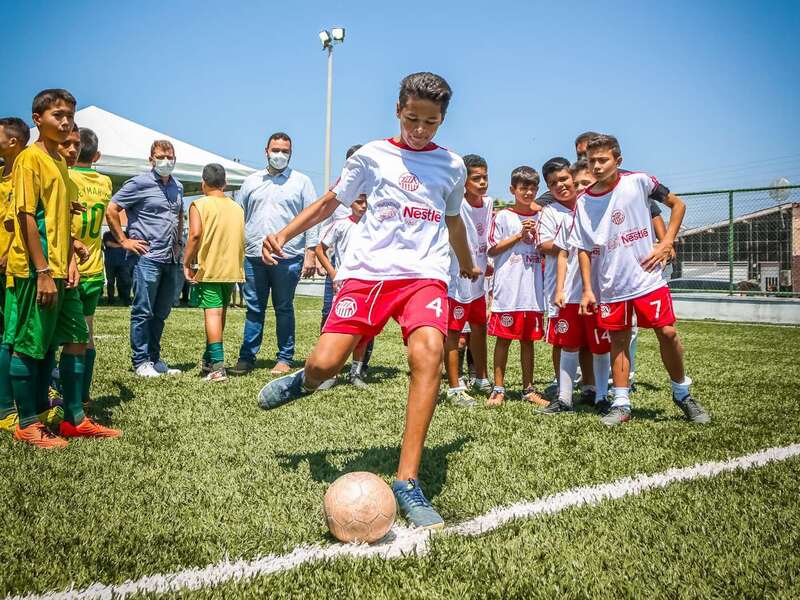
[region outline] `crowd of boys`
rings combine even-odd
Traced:
[[[474,153],[463,158],[433,142],[453,95],[445,79],[431,73],[415,73],[403,79],[396,107],[400,133],[356,148],[348,158],[336,185],[281,230],[265,236],[262,252],[263,263],[275,265],[288,241],[331,218],[343,204],[351,214],[328,222],[317,253],[337,292],[317,343],[301,371],[268,382],[259,393],[259,406],[271,410],[328,386],[352,354],[351,383],[364,387],[362,364],[367,346],[392,317],[399,322],[407,350],[410,374],[406,419],[397,474],[392,486],[402,514],[416,527],[439,528],[444,523],[416,481],[425,440],[439,394],[442,361],[448,378],[447,400],[460,407],[475,406],[474,393],[486,394],[488,406],[502,406],[507,396],[505,373],[511,342],[520,341],[522,396],[544,416],[574,412],[573,393],[581,366],[582,390],[578,401],[592,406],[607,427],[630,420],[631,330],[636,325],[654,329],[671,383],[672,399],[690,422],[707,423],[711,417],[690,394],[669,291],[662,276],[685,211],[685,204],[652,176],[621,170],[621,147],[614,136],[590,133],[577,138],[578,161],[550,158],[539,172],[527,165],[511,171],[512,205],[498,210],[488,195],[488,162]],[[96,135],[74,125],[75,99],[64,90],[45,90],[34,99],[33,116],[40,138],[26,149],[28,129],[20,119],[0,120],[0,155],[5,161],[2,184],[6,231],[0,238],[7,278],[4,300],[4,342],[0,350],[0,425],[21,440],[41,446],[57,446],[76,436],[115,437],[121,432],[97,424],[84,415],[94,360],[92,318],[102,284],[99,237],[101,220],[111,192],[109,181],[90,167],[98,158]],[[231,286],[243,278],[243,209],[224,195],[225,171],[217,164],[203,169],[203,197],[191,205],[184,269],[205,311],[206,349],[201,366],[209,381],[225,380],[222,339]],[[545,338],[552,345],[557,392],[551,399],[533,387],[534,343]],[[64,411],[56,411],[47,405],[47,383],[59,347]],[[466,328],[474,378],[461,378],[460,341]],[[496,338],[492,381],[488,374],[487,334]],[[653,200],[671,209],[666,227]],[[542,179],[549,193],[536,199]]]

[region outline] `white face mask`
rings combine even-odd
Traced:
[[[154,168],[156,172],[159,176],[165,177],[171,175],[174,169],[175,165],[175,159],[168,159],[154,159]]]
[[[290,157],[289,153],[287,153],[280,151],[274,152],[268,152],[268,158],[269,166],[278,171],[284,170],[288,165]]]

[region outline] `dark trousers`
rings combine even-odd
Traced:
[[[116,265],[106,263],[105,268],[108,303],[110,305],[114,303],[116,293],[118,293],[119,299],[124,306],[129,306],[131,302],[132,276],[131,268],[128,264]]]

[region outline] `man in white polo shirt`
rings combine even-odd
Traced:
[[[285,256],[274,265],[265,265],[261,257],[262,242],[268,233],[280,230],[304,209],[316,200],[316,193],[309,177],[288,167],[292,151],[291,139],[286,133],[278,132],[269,137],[265,150],[268,162],[267,168],[253,173],[246,178],[237,197],[245,212],[245,282],[243,296],[247,309],[243,340],[237,364],[227,372],[236,375],[244,375],[252,370],[262,342],[266,305],[271,292],[276,319],[276,332],[278,349],[273,374],[287,373],[291,370],[295,347],[295,319],[293,302],[296,286],[301,276],[310,277],[315,271],[315,248],[318,242],[318,228],[313,228],[289,241],[284,247]]]

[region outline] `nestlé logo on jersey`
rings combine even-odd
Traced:
[[[441,223],[442,213],[438,210],[426,207],[410,206],[405,206],[403,210],[403,218],[408,225],[416,224],[419,221],[426,221],[434,223]]]
[[[356,303],[351,297],[342,297],[337,303],[334,310],[336,316],[345,319],[353,317],[358,309]]]
[[[637,229],[631,230],[620,235],[621,242],[625,245],[628,245],[642,239],[649,238],[649,232],[647,228],[643,228],[641,229]]]
[[[405,172],[399,176],[398,181],[398,186],[402,189],[406,191],[412,192],[417,190],[420,186],[420,182],[418,177],[414,174],[410,172]]]

